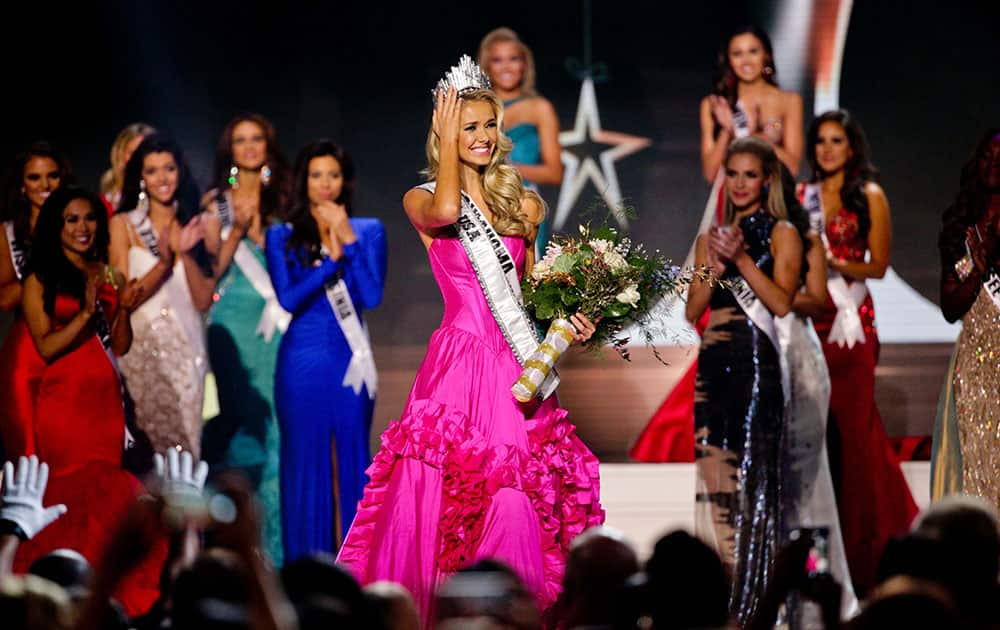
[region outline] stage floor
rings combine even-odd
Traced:
[[[694,532],[694,506],[695,464],[683,464],[603,463],[601,467],[601,488],[602,502],[607,514],[607,525],[622,531],[635,546],[643,559],[648,557],[659,537],[672,530],[681,528]],[[914,498],[921,510],[929,504],[930,472],[929,462],[903,462],[902,468]]]

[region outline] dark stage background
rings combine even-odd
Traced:
[[[352,152],[359,176],[357,212],[384,220],[390,239],[390,264],[384,304],[368,316],[380,369],[380,385],[372,438],[399,412],[428,337],[440,318],[441,304],[424,251],[399,203],[424,166],[423,145],[431,114],[430,88],[463,51],[475,55],[481,36],[498,25],[512,26],[534,50],[540,91],[556,105],[563,131],[572,129],[582,83],[566,62],[583,54],[584,2],[435,2],[399,4],[371,2],[116,2],[6,7],[0,34],[4,113],[0,123],[0,159],[6,159],[35,139],[47,138],[69,154],[82,183],[96,189],[115,135],[126,123],[143,120],[175,134],[202,184],[206,186],[217,136],[228,119],[241,110],[261,112],[274,121],[289,161],[305,142],[326,135]],[[984,129],[1000,124],[1000,2],[854,1],[843,58],[839,101],[864,124],[893,210],[893,269],[924,297],[936,302],[938,270],[936,242],[941,213],[956,193],[960,167]],[[650,146],[615,163],[622,194],[638,209],[632,234],[681,261],[686,255],[703,211],[708,188],[702,181],[698,153],[698,102],[710,89],[718,43],[731,28],[750,21],[762,24],[775,36],[783,16],[838,0],[703,1],[686,3],[595,0],[592,15],[593,61],[605,64],[608,77],[595,86],[603,129],[649,138]],[[586,441],[603,459],[620,459],[696,349],[662,348],[672,365],[668,370],[640,352],[632,365],[571,356],[564,361],[561,397]],[[929,434],[950,347],[948,330],[929,339],[920,332],[883,349],[876,396],[890,435]],[[922,304],[897,281],[895,294],[904,302],[876,301],[884,341],[902,329],[929,330],[943,322],[933,305]],[[571,230],[599,191],[587,184],[565,226]],[[808,42],[778,59],[779,71],[789,55],[809,59]],[[811,90],[803,89],[807,125],[813,111]],[[541,191],[554,209],[559,190],[551,187]],[[572,149],[593,155],[607,147],[590,145]]]
[[[534,50],[541,92],[555,103],[564,130],[572,127],[580,84],[566,69],[566,59],[582,55],[581,2],[428,3],[228,3],[122,2],[8,11],[0,40],[6,83],[0,153],[5,158],[34,139],[47,138],[68,152],[84,185],[96,186],[114,136],[125,124],[142,119],[170,131],[180,140],[203,184],[207,183],[214,145],[223,124],[239,110],[259,111],[274,120],[289,160],[306,140],[328,135],[345,145],[354,156],[359,174],[358,213],[380,217],[388,226],[391,247],[389,283],[384,306],[370,315],[377,344],[421,344],[436,324],[441,308],[423,250],[400,208],[401,195],[418,180],[430,110],[429,88],[462,51],[474,54],[481,35],[497,25],[511,25]],[[926,297],[936,301],[936,236],[940,213],[956,191],[959,168],[981,130],[1000,121],[1000,37],[1000,2],[855,2],[845,49],[840,101],[865,124],[894,213],[894,268]],[[707,190],[699,174],[697,104],[709,89],[717,45],[728,28],[748,20],[768,24],[776,8],[767,2],[654,3],[598,0],[593,7],[593,59],[607,64],[608,80],[596,85],[603,128],[650,138],[653,145],[616,163],[623,195],[632,199],[640,215],[632,227],[647,243],[683,259],[695,231]],[[576,206],[590,205],[597,191],[589,184]],[[545,188],[544,195],[554,205],[558,190]]]

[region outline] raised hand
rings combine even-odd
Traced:
[[[175,500],[184,501],[188,499],[200,499],[208,474],[208,466],[206,462],[202,461],[196,463],[191,453],[187,451],[179,451],[175,449],[168,449],[165,456],[158,453],[154,454],[154,468],[157,476],[161,481],[161,493],[168,504]]]
[[[712,228],[709,233],[708,251],[716,255],[720,260],[735,263],[741,259],[746,253],[742,232],[738,226],[724,226],[721,228]]]
[[[127,313],[131,313],[141,304],[144,293],[144,289],[139,283],[138,279],[131,279],[123,286],[119,293],[119,308]]]
[[[459,134],[461,105],[457,92],[454,88],[449,88],[445,91],[438,91],[432,121],[432,127],[441,142],[452,142],[457,143]]]
[[[178,226],[179,231],[178,240],[178,249],[183,253],[189,253],[198,243],[203,240],[205,235],[205,229],[200,216],[196,216],[183,226]]]
[[[83,310],[86,315],[91,316],[96,312],[97,306],[97,301],[100,287],[103,283],[103,277],[98,273],[89,273],[87,277],[83,306]]]
[[[67,507],[62,503],[45,508],[42,504],[49,474],[48,464],[39,462],[36,455],[29,457],[20,456],[15,474],[13,462],[4,463],[4,478],[0,519],[12,522],[18,526],[27,539],[33,538],[36,534],[54,521],[67,511]]]
[[[717,95],[710,95],[709,99],[713,116],[717,123],[724,129],[731,131],[734,129],[734,122],[732,110],[728,102],[724,97]]]

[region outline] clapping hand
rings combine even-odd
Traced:
[[[183,226],[179,226],[178,245],[179,251],[186,253],[191,251],[198,243],[204,239],[205,233],[205,229],[200,216],[196,216]]]
[[[159,453],[154,454],[154,466],[157,477],[161,480],[162,487],[160,492],[169,504],[171,498],[201,497],[208,474],[208,466],[206,462],[202,461],[196,463],[192,455],[189,451],[179,451],[175,449],[168,449],[165,456]]]
[[[721,128],[731,131],[734,131],[734,120],[732,110],[728,102],[724,97],[717,95],[711,95],[709,98],[713,117]]]
[[[2,497],[2,506],[0,506],[0,521],[8,521],[16,524],[27,539],[33,538],[36,534],[54,521],[67,511],[67,507],[62,503],[45,508],[42,503],[47,484],[49,473],[48,465],[39,461],[36,455],[29,457],[21,456],[18,461],[16,475],[13,462],[5,462],[4,467],[4,479]]]
[[[724,262],[737,263],[742,256],[746,255],[745,245],[742,232],[738,226],[725,226],[713,228],[709,231],[708,252]]]

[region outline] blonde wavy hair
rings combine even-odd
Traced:
[[[461,95],[462,101],[478,101],[488,103],[492,108],[497,121],[498,131],[497,142],[488,164],[479,171],[484,198],[493,214],[493,226],[499,234],[529,238],[538,225],[529,219],[521,209],[524,198],[533,199],[544,216],[544,203],[535,192],[524,188],[520,174],[515,168],[505,162],[514,144],[503,132],[503,105],[493,90],[479,89]],[[423,173],[429,181],[437,178],[440,166],[440,141],[432,126],[428,133],[425,148],[428,165]]]
[[[771,144],[759,138],[753,137],[747,137],[734,140],[728,147],[723,166],[726,167],[731,157],[740,154],[746,154],[756,156],[761,164],[762,172],[767,188],[764,194],[763,204],[771,216],[779,220],[788,220],[789,215],[784,198],[780,161]],[[732,223],[735,214],[735,210],[728,195],[726,193],[724,211],[724,216],[727,224]]]
[[[123,177],[125,168],[124,153],[125,147],[137,137],[144,137],[156,132],[154,127],[145,123],[133,123],[122,129],[113,142],[110,153],[110,159],[111,167],[102,174],[100,182],[100,189],[103,194],[118,193],[123,189]]]
[[[521,41],[516,32],[507,27],[499,27],[489,32],[481,41],[477,57],[477,64],[489,73],[489,56],[490,50],[494,44],[502,42],[513,42],[517,44],[524,59],[524,70],[521,81],[520,88],[525,96],[537,96],[536,85],[536,71],[533,55],[529,47]]]

